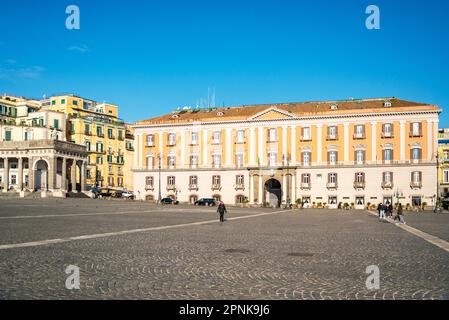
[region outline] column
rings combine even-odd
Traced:
[[[72,192],[76,192],[76,160],[73,160],[71,167],[71,178]]]
[[[262,176],[260,175],[259,174],[258,181],[259,179],[258,184],[258,203],[261,205],[263,205],[263,198],[262,191],[263,193],[262,180]]]
[[[371,126],[372,132],[371,131],[372,139],[371,143],[372,151],[372,160],[373,162],[377,161],[377,123],[375,122],[371,122]]]
[[[317,126],[317,163],[318,165],[321,164],[322,160],[322,126],[323,125],[319,124]]]
[[[23,158],[19,157],[21,158],[18,158],[18,187],[19,191],[23,191]]]
[[[263,150],[264,152],[263,143],[263,138],[264,140],[263,134],[264,128],[262,127],[258,127],[258,163],[261,165],[265,164],[264,163]]]
[[[287,177],[285,173],[282,176],[282,203],[286,204],[287,194],[290,191],[288,190],[287,189]]]
[[[252,127],[250,129],[250,143],[249,147],[250,157],[250,165],[253,166],[256,164],[256,160],[255,145],[255,129],[256,128]]]
[[[232,130],[231,128],[227,128],[226,131],[226,164],[227,166],[231,166],[231,155],[232,151],[231,144],[231,138]]]
[[[3,192],[7,192],[9,187],[9,160],[8,158],[4,158],[4,163],[3,184]]]
[[[83,161],[81,167],[80,182],[81,188],[81,192],[85,192],[86,190],[85,185],[86,167],[86,163],[87,162]]]
[[[55,188],[55,181],[57,169],[57,158],[50,158],[49,160],[48,177],[47,189],[51,191],[53,191]]]
[[[28,169],[29,189],[33,192],[35,189],[35,176],[34,163],[34,159],[35,158],[32,157],[28,158]]]
[[[254,177],[253,175],[249,175],[249,204],[252,205],[254,204],[254,196],[255,192],[254,187]]]
[[[344,123],[344,162],[348,162],[349,160],[349,123]]]
[[[203,147],[202,145],[203,151],[203,166],[207,166],[208,164],[208,130],[203,130]]]
[[[287,134],[287,127],[286,126],[282,127],[282,146],[283,160],[285,155],[285,160],[288,160],[287,147],[287,141],[288,143]],[[283,165],[285,165],[284,163]]]
[[[292,165],[296,165],[296,126],[291,126],[291,163]]]
[[[405,120],[401,120],[403,121],[400,121],[400,161],[405,161],[405,143],[406,145],[405,136],[405,125],[406,121]]]
[[[185,165],[185,150],[186,136],[186,132],[184,128],[181,132],[181,159],[180,164],[183,169]]]
[[[141,152],[139,146],[140,148],[139,142],[138,144],[140,134],[137,135],[136,134],[133,142],[134,150],[135,154],[134,155],[134,168],[138,168],[138,161],[140,153]],[[61,189],[65,190],[65,189],[62,185]],[[66,161],[65,157],[64,159],[63,157],[63,164],[65,160]],[[63,166],[63,172],[64,170],[64,164]]]
[[[66,181],[67,173],[67,161],[65,157],[63,157],[62,160],[62,168],[61,185],[61,191],[67,191],[67,179]],[[137,150],[136,148],[135,150]]]
[[[293,173],[291,176],[291,202],[292,204],[296,203],[296,173]]]
[[[159,144],[158,151],[159,153],[158,158],[160,154],[160,157],[161,161],[163,161],[163,132],[158,132],[159,136],[158,141],[159,139]],[[142,159],[142,156],[139,157]],[[162,163],[161,162],[161,167],[162,165]],[[142,161],[141,159],[140,161]]]

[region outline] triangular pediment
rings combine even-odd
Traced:
[[[265,110],[253,116],[249,119],[254,120],[269,120],[286,119],[290,119],[295,117],[296,116],[284,110],[278,109],[273,107]]]

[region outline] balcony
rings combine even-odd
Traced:
[[[382,132],[381,135],[382,138],[394,138],[394,136],[393,132]]]
[[[328,182],[326,186],[328,190],[329,188],[329,190],[332,189],[337,189],[338,187],[337,183],[335,182]]]
[[[354,189],[365,189],[366,184],[365,181],[354,181],[354,185],[353,183]]]
[[[176,190],[176,186],[174,185],[167,185],[166,190],[169,191],[175,191]]]
[[[235,144],[245,144],[246,143],[244,139],[240,140],[236,139],[238,140],[235,140]]]
[[[167,144],[168,147],[172,147],[176,146],[176,142],[172,141],[169,141]]]
[[[338,135],[327,135],[326,139],[329,141],[338,140],[339,136],[338,138]]]
[[[300,189],[301,188],[303,190],[310,190],[311,188],[311,184],[309,183],[301,183]]]
[[[310,141],[313,139],[309,136],[301,136],[300,139],[300,141],[304,142],[306,141]]]
[[[145,145],[145,147],[155,147],[155,146],[154,142],[147,142]]]
[[[84,134],[84,135],[91,136],[92,134],[92,132],[90,131],[86,131],[85,129]]]
[[[98,133],[97,132],[97,136],[101,138],[104,138],[104,133],[100,133],[102,132]]]
[[[222,187],[221,184],[212,184],[211,190],[214,190],[212,191],[217,190],[221,190]]]
[[[190,191],[194,191],[192,190],[198,191],[198,189],[199,189],[197,184],[189,184],[189,185],[188,187]]]
[[[393,189],[394,186],[392,182],[390,181],[383,181],[381,187],[384,189]]]
[[[422,137],[423,135],[422,136],[422,131],[416,132],[412,132],[414,131],[410,132],[409,133],[409,137]]]
[[[146,185],[145,188],[146,191],[153,191],[154,190],[154,186],[152,185]]]
[[[411,181],[410,183],[410,187],[413,189],[418,189],[422,188],[422,182],[420,181]]]
[[[237,184],[234,186],[236,191],[239,190],[244,190],[245,189],[244,184]]]
[[[199,145],[198,141],[191,141],[190,146],[198,146]]]
[[[353,138],[354,139],[365,139],[366,137],[365,133],[354,133]]]
[[[113,135],[108,135],[108,139],[114,140],[115,138],[115,136]]]
[[[126,150],[129,151],[134,151],[134,150],[133,146],[126,146]]]

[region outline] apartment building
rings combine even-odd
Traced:
[[[369,99],[276,104],[204,109],[185,108],[165,115],[137,122],[134,126],[134,189],[139,199],[156,200],[160,197],[173,197],[182,202],[193,202],[200,197],[211,197],[229,204],[248,203],[255,206],[278,206],[300,201],[306,206],[318,203],[334,208],[343,203],[353,204],[357,208],[363,208],[369,203],[398,201],[418,205],[425,202],[430,205],[435,202],[437,181],[435,155],[438,149],[438,125],[440,109],[434,105],[401,100],[396,98]]]

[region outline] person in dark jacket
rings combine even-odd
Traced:
[[[406,224],[405,220],[404,219],[403,212],[403,208],[401,203],[399,203],[397,211],[397,217],[398,221],[395,223],[397,224],[401,223]]]
[[[220,222],[224,222],[224,214],[228,212],[227,211],[224,203],[222,202],[220,202],[217,208],[217,212],[219,213],[220,218]]]

